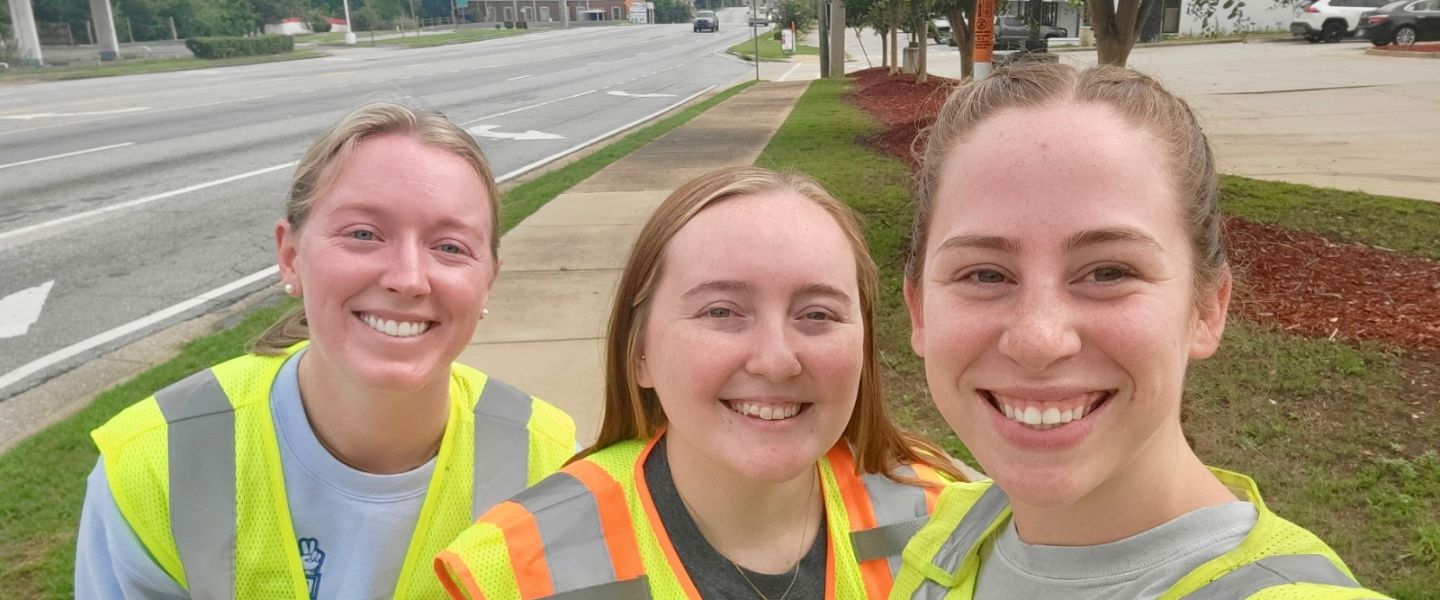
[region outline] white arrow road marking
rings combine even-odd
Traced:
[[[134,145],[133,141],[124,143],[116,144],[61,154],[0,165],[0,170],[12,167],[36,163],[56,159],[74,156]]]
[[[635,94],[617,90],[607,92],[608,95],[623,97],[642,98],[666,98],[675,97],[675,95],[669,94],[651,93]]]
[[[53,279],[40,285],[11,294],[0,300],[0,339],[23,336],[28,333],[29,327],[39,319],[43,306],[54,283]]]
[[[150,110],[148,107],[134,107],[130,108],[103,111],[99,111],[68,113],[38,113],[15,115],[6,115],[0,116],[0,119],[29,120],[40,118],[53,118],[87,116],[96,116],[118,114]]]
[[[533,130],[522,132],[510,133],[497,131],[493,131],[498,125],[482,125],[468,128],[469,133],[483,137],[501,139],[524,140],[541,140],[564,139],[564,136]]]

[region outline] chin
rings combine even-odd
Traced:
[[[1038,468],[1016,465],[1007,465],[994,469],[987,469],[986,473],[1004,490],[1012,503],[1040,509],[1057,509],[1073,505],[1091,490],[1077,477],[1072,468]]]
[[[423,366],[410,363],[370,365],[353,370],[357,380],[368,388],[387,393],[413,393],[421,391],[434,384],[437,379],[448,379],[448,363],[443,370],[430,366]]]
[[[732,468],[745,477],[770,483],[781,483],[795,480],[813,469],[823,452],[802,453],[797,450],[766,449],[753,449],[737,461],[732,461]]]

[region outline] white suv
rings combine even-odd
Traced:
[[[1327,43],[1337,42],[1346,37],[1355,35],[1360,24],[1362,14],[1380,7],[1393,0],[1304,0],[1296,6],[1294,19],[1290,25],[1291,35],[1302,36],[1311,43],[1323,41]]]

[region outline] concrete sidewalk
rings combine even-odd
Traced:
[[[554,199],[503,237],[501,242],[502,270],[490,297],[489,312],[459,360],[559,406],[576,418],[578,439],[587,445],[596,438],[603,407],[603,340],[615,287],[635,236],[654,208],[677,187],[694,177],[721,167],[753,164],[788,115],[809,83],[760,83],[718,105],[599,172]]]

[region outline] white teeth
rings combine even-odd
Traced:
[[[1003,405],[1003,411],[1007,418],[1013,419],[1015,414],[1014,410],[1011,406],[1007,405]]]
[[[1032,406],[1027,408],[1024,412],[1023,419],[1024,417],[1024,423],[1030,425],[1038,425],[1042,424],[1041,413],[1037,408]]]
[[[730,402],[728,405],[731,410],[740,414],[770,421],[783,420],[793,417],[801,411],[801,404],[789,404],[782,406],[761,405],[747,402]]]
[[[1004,403],[996,398],[995,403],[1007,418],[1016,422],[1037,430],[1047,430],[1080,420],[1087,414],[1087,408],[1083,405],[1062,410],[1057,407],[1040,408],[1036,406],[1019,407]]]
[[[417,336],[427,331],[429,327],[429,322],[399,322],[392,320],[381,319],[372,315],[364,314],[361,319],[373,329],[390,336],[403,338]]]
[[[1068,409],[1060,414],[1060,421],[1063,423],[1070,423],[1073,419],[1073,410]]]
[[[1052,407],[1046,409],[1042,414],[1042,423],[1046,425],[1052,425],[1060,423],[1060,411],[1056,408]]]

